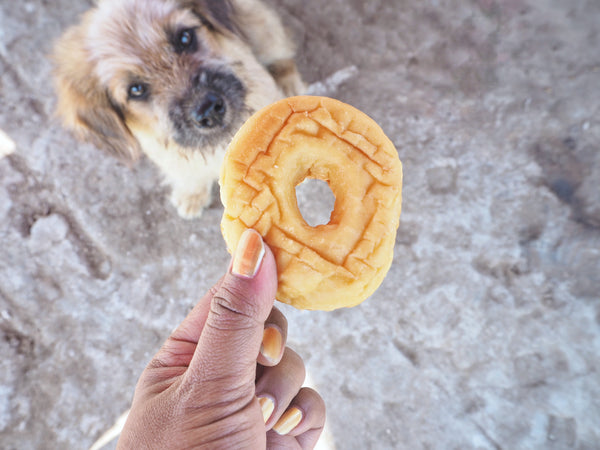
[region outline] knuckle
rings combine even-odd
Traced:
[[[295,378],[300,385],[305,381],[306,377],[306,369],[303,360],[300,355],[293,350],[288,347],[286,347],[284,355],[282,361],[285,365],[289,367],[288,376]]]
[[[305,387],[307,394],[315,406],[316,407],[321,411],[325,412],[326,408],[326,405],[324,400],[320,394],[314,389],[309,387]]]
[[[277,307],[273,307],[266,321],[268,323],[272,323],[277,325],[282,331],[287,330],[288,326],[287,318],[285,316]]]
[[[218,291],[214,294],[211,306],[211,311],[221,319],[226,321],[239,323],[242,325],[255,326],[259,321],[259,307],[247,298],[241,290],[231,286],[222,285]]]

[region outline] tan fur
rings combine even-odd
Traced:
[[[67,31],[55,46],[55,81],[58,97],[57,111],[66,125],[80,137],[106,149],[126,163],[133,163],[143,153],[160,168],[172,190],[171,199],[182,217],[198,217],[210,200],[211,187],[218,176],[225,149],[237,128],[253,112],[282,97],[299,93],[304,87],[293,60],[294,51],[277,15],[259,0],[104,0],[83,16],[81,22]],[[229,73],[243,85],[243,98],[239,99],[241,106],[228,108],[224,120],[232,120],[226,131],[207,133],[198,139],[198,145],[182,144],[175,135],[184,126],[181,117],[173,115],[174,104],[194,95],[193,81],[205,71]],[[171,33],[182,28],[194,28],[199,46],[197,52],[180,54],[173,50]],[[132,81],[142,80],[151,88],[147,101],[131,100],[128,91]]]

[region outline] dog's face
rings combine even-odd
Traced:
[[[228,1],[134,0],[105,0],[84,17],[82,24],[67,33],[58,47],[55,57],[58,63],[57,84],[59,95],[59,112],[71,126],[104,147],[108,147],[123,159],[136,159],[141,145],[147,153],[157,148],[184,153],[194,151],[210,151],[225,144],[253,110],[271,101],[277,89],[266,72],[242,41]]]

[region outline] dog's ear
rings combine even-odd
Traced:
[[[184,7],[188,8],[205,21],[216,30],[222,32],[227,32],[241,35],[240,30],[236,22],[237,17],[234,3],[230,0],[180,0],[180,4]]]
[[[54,64],[54,81],[58,98],[57,112],[67,127],[73,131],[81,139],[90,141],[98,147],[103,148],[129,166],[138,159],[141,152],[139,144],[125,124],[122,113],[116,105],[112,102],[106,89],[102,87],[93,72],[93,64],[84,46],[85,39],[85,24],[70,28],[56,44],[52,57]]]

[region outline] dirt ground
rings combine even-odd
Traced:
[[[404,201],[393,266],[380,289],[359,307],[326,313],[284,309],[290,322],[290,345],[302,354],[328,406],[328,422],[338,449],[600,449],[600,3],[596,0],[330,0],[273,0],[299,45],[299,68],[313,92],[332,96],[358,107],[376,120],[396,145],[404,166]],[[128,408],[136,379],[151,356],[194,303],[223,273],[229,260],[219,228],[222,209],[217,199],[200,220],[183,221],[168,202],[158,172],[145,160],[130,170],[90,145],[76,142],[53,117],[55,102],[47,56],[54,40],[90,6],[92,1],[0,0],[0,129],[8,135],[0,140],[0,279],[0,449],[85,449]],[[306,201],[316,209],[309,190]]]

